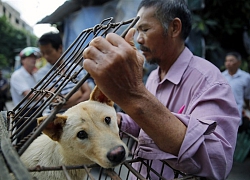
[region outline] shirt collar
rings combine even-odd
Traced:
[[[186,47],[185,47],[183,51],[172,66],[171,67],[168,72],[165,76],[163,80],[162,81],[163,83],[166,79],[167,80],[175,84],[178,84],[180,82],[183,75],[188,66],[189,63],[193,55],[191,51]],[[158,68],[158,75],[159,73],[159,66]]]
[[[225,70],[226,73],[224,73],[228,76],[233,77],[237,77],[241,76],[241,69],[238,69],[235,74],[231,76],[228,71],[229,70]]]

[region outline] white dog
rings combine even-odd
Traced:
[[[53,122],[52,122],[43,130],[43,134],[33,141],[26,151],[22,154],[21,159],[28,168],[36,167],[38,165],[48,167],[54,167],[64,165],[88,165],[96,163],[105,168],[110,168],[118,165],[126,159],[128,155],[128,149],[119,136],[119,130],[117,124],[117,118],[115,110],[113,107],[113,102],[110,100],[96,87],[91,94],[90,100],[88,101],[82,102],[66,111],[63,115],[57,115]],[[51,179],[65,179],[65,176],[62,171],[43,171],[41,172],[34,172],[33,174],[36,178],[44,180]],[[70,170],[68,171],[72,179],[80,180],[85,176],[85,172],[84,168],[79,170]],[[46,117],[38,118],[38,124],[42,123]]]

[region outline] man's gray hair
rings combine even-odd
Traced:
[[[239,61],[243,60],[242,59],[240,53],[236,52],[230,52],[225,55],[228,56],[230,55],[233,56]]]
[[[192,25],[191,22],[191,13],[187,6],[186,1],[184,0],[142,0],[138,7],[138,11],[143,7],[147,8],[151,7],[155,7],[156,8],[155,12],[155,16],[161,23],[165,31],[166,32],[167,32],[169,23],[175,18],[179,18],[181,20],[182,24],[182,29],[181,34],[184,41],[188,36],[191,30]]]

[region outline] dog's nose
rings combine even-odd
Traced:
[[[122,146],[117,146],[113,148],[108,152],[107,157],[111,162],[116,164],[120,163],[124,160],[126,153],[125,148]]]

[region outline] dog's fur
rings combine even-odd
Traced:
[[[119,136],[119,130],[117,124],[117,118],[115,110],[113,106],[113,102],[106,97],[96,86],[91,95],[89,101],[82,102],[66,111],[63,115],[57,115],[53,122],[52,122],[43,130],[43,134],[36,139],[31,144],[21,157],[21,159],[27,167],[34,167],[38,165],[48,167],[52,167],[64,165],[88,165],[96,163],[105,168],[111,168],[123,162],[127,158],[128,152],[126,145],[122,141]],[[36,172],[32,174],[39,179],[65,179],[65,176],[62,171],[44,171],[42,172]],[[82,170],[72,170],[68,171],[72,179],[82,179],[85,175],[85,170],[81,169]],[[42,123],[47,117],[38,118],[38,124]]]

